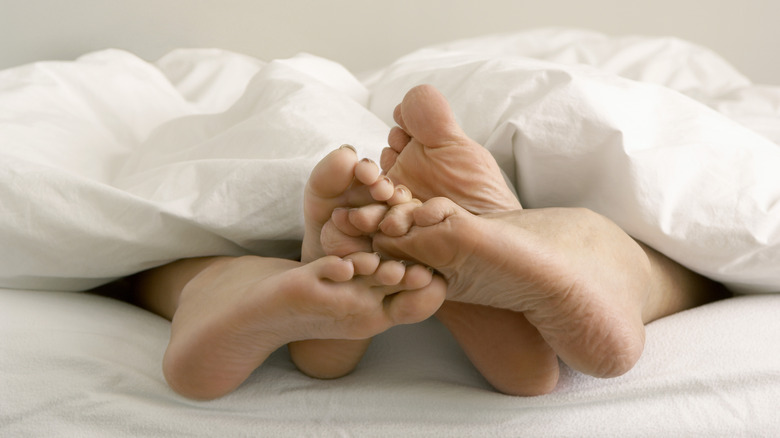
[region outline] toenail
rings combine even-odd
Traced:
[[[393,184],[391,179],[387,176],[383,176],[383,180],[392,185]]]
[[[343,149],[346,148],[350,149],[354,152],[358,152],[356,150],[356,148],[349,144],[342,144],[339,149]]]
[[[408,192],[406,188],[402,186],[399,186],[395,188],[395,189],[398,194],[402,196],[405,196]]]
[[[369,163],[375,164],[375,163],[372,159],[368,158],[364,158],[359,161]]]

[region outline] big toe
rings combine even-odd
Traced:
[[[339,148],[331,152],[317,164],[312,171],[307,184],[307,195],[312,195],[318,198],[330,198],[337,197],[348,189],[352,183],[355,173],[355,169],[358,163],[357,155],[354,148],[348,145],[344,145]]]
[[[385,301],[385,311],[394,324],[411,324],[420,322],[432,316],[442,305],[446,297],[447,284],[440,276],[434,276],[431,282],[426,286],[418,289],[402,291],[389,297]]]
[[[445,97],[434,87],[430,85],[421,85],[411,89],[405,96],[396,114],[396,121],[409,135],[428,147],[436,147],[445,146],[455,143],[462,143],[466,137],[459,125],[451,108]]]
[[[459,206],[449,199],[444,197],[436,197],[427,201],[417,208],[412,211],[414,218],[414,224],[421,227],[427,227],[439,224],[452,216],[468,214],[465,209]]]

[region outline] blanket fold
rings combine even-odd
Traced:
[[[755,86],[713,53],[681,40],[607,37],[581,31],[550,29],[512,35],[492,36],[426,48],[411,54],[361,80],[336,63],[310,55],[266,62],[219,50],[178,50],[151,64],[119,50],[96,52],[73,62],[39,63],[0,72],[0,243],[0,288],[81,290],[179,258],[221,254],[296,257],[302,232],[302,191],[310,169],[330,150],[346,142],[355,145],[361,155],[377,160],[392,122],[392,110],[409,88],[420,83],[433,83],[447,96],[466,132],[493,153],[526,207],[571,206],[588,207],[611,218],[632,235],[687,266],[742,292],[780,292],[780,177],[780,148],[776,143],[780,129],[780,93],[776,87]]]

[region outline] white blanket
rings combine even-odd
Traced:
[[[126,304],[74,292],[178,258],[214,254],[296,256],[302,232],[302,189],[311,168],[324,154],[343,143],[352,143],[362,155],[376,159],[385,142],[393,108],[410,86],[433,82],[448,97],[467,132],[493,152],[527,207],[580,205],[609,216],[634,235],[690,267],[744,292],[779,292],[780,283],[780,88],[754,85],[711,52],[679,40],[607,37],[578,31],[548,30],[514,35],[481,38],[421,50],[359,80],[336,63],[308,55],[268,63],[219,50],[180,50],[151,64],[118,50],[92,53],[74,62],[46,62],[0,71],[0,289],[0,434],[52,436],[263,436],[455,436],[696,436],[761,435],[780,428],[774,407],[780,395],[779,295],[738,297],[665,318],[648,326],[646,351],[634,371],[608,382],[564,370],[559,388],[549,396],[526,399],[500,395],[489,389],[441,326],[434,321],[394,329],[378,337],[357,372],[339,381],[315,381],[295,372],[284,351],[277,352],[235,393],[207,404],[183,399],[166,387],[159,368],[169,331],[166,321]]]
[[[45,289],[82,289],[177,258],[201,255],[254,253],[292,257],[298,252],[302,229],[302,189],[311,168],[327,151],[343,143],[353,143],[365,154],[378,150],[387,127],[365,109],[368,91],[338,65],[311,56],[264,64],[235,55],[214,51],[176,52],[152,65],[124,52],[109,51],[88,55],[73,63],[43,63],[5,71],[0,78],[1,143],[0,197],[4,202],[0,238],[4,245],[0,267],[0,286]]]
[[[754,86],[710,52],[679,41],[598,39],[591,34],[551,31],[460,42],[411,54],[362,82],[337,64],[308,55],[268,63],[221,51],[181,50],[151,64],[119,50],[94,53],[73,62],[40,63],[0,72],[0,198],[4,202],[0,223],[0,287],[80,290],[181,257],[250,253],[294,257],[302,232],[301,191],[311,167],[328,151],[346,142],[355,145],[361,154],[375,159],[384,145],[392,110],[409,88],[421,82],[433,83],[447,95],[468,133],[491,150],[515,185],[525,207],[583,205],[607,215],[633,235],[695,270],[745,291],[780,291],[780,175],[780,148],[768,138],[778,133],[780,91]],[[688,61],[672,70],[669,52]],[[701,98],[707,106],[659,83]],[[546,61],[526,58],[536,50]],[[586,60],[603,70],[575,64]],[[648,52],[662,53],[657,62]],[[538,48],[549,40],[547,53]]]

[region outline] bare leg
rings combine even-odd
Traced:
[[[389,212],[380,226],[382,232],[374,236],[374,246],[395,257],[409,257],[438,269],[448,281],[448,299],[502,308],[522,312],[566,363],[578,370],[595,376],[608,377],[619,375],[629,370],[639,358],[644,345],[644,324],[660,317],[723,297],[723,287],[681,267],[660,254],[636,242],[609,220],[586,209],[534,209],[475,216],[446,198],[434,198],[411,211],[398,208]]]
[[[304,202],[304,211],[306,227],[302,250],[302,262],[308,263],[327,254],[343,256],[359,251],[372,251],[370,239],[360,236],[352,237],[323,230],[335,209],[364,205],[377,201],[387,201],[392,204],[407,201],[410,195],[394,187],[392,183],[380,174],[379,168],[372,162],[358,159],[353,148],[343,147],[332,152],[315,167],[307,184]],[[348,374],[356,367],[370,343],[370,338],[356,339],[330,339],[319,337],[290,343],[289,348],[292,360],[300,370],[308,375],[319,378],[335,378]],[[443,296],[446,285],[438,276],[420,294],[420,298]],[[414,274],[423,267],[410,267],[409,273]],[[431,305],[426,301],[418,304],[424,309]]]
[[[493,213],[522,209],[521,205],[507,185],[495,160],[488,151],[468,137],[457,124],[448,103],[438,91],[429,86],[421,86],[410,90],[394,112],[394,117],[399,126],[392,129],[388,139],[389,147],[382,152],[382,168],[393,181],[408,186],[415,196],[423,200],[438,196],[445,196],[475,214]],[[476,367],[495,388],[505,393],[520,395],[535,395],[549,392],[556,386],[559,371],[556,355],[521,313],[462,303],[446,302],[436,315],[452,333]]]

